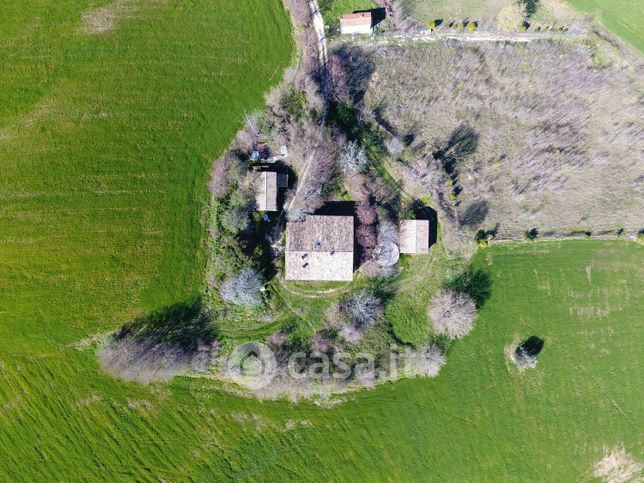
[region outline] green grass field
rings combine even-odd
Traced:
[[[644,53],[644,15],[641,8],[641,3],[636,0],[568,0],[569,3],[582,12],[591,14],[598,18],[606,28],[626,42],[633,46],[642,53]]]
[[[23,0],[5,6],[0,21],[0,236],[0,324],[0,352],[26,354],[72,342],[84,335],[112,329],[133,316],[191,296],[200,289],[205,263],[202,248],[205,230],[201,223],[207,200],[206,181],[211,162],[223,151],[241,123],[244,114],[263,105],[263,92],[281,79],[281,73],[292,57],[289,20],[279,0],[262,0],[177,3],[152,1],[118,2],[65,0],[48,2]],[[106,23],[113,22],[111,30],[97,32],[96,28]]]
[[[482,308],[475,330],[465,339],[452,345],[444,371],[434,380],[406,380],[348,397],[349,401],[331,409],[285,403],[262,403],[218,392],[209,380],[179,378],[169,385],[140,386],[122,383],[101,374],[91,349],[42,349],[36,356],[3,356],[0,366],[0,416],[1,480],[90,479],[186,480],[341,481],[481,480],[566,481],[590,479],[594,462],[603,456],[603,448],[621,444],[639,460],[644,458],[641,411],[643,364],[641,359],[643,248],[628,242],[577,241],[496,246],[478,253],[474,267],[488,272],[492,281],[491,297]],[[520,374],[507,361],[503,350],[534,334],[546,341],[537,368]]]

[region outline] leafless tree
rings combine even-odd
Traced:
[[[441,290],[435,296],[429,308],[429,317],[432,322],[435,329],[438,333],[446,334],[453,339],[457,339],[465,336],[472,330],[476,316],[476,307],[474,302],[469,295],[451,290]]]
[[[375,205],[367,201],[363,201],[356,204],[356,213],[358,220],[361,224],[367,225],[371,225],[375,224],[378,218]]]
[[[309,123],[302,135],[304,137],[299,142],[310,150],[305,154],[309,160],[309,170],[305,177],[299,180],[300,184],[294,194],[291,202],[287,203],[288,209],[296,209],[303,213],[312,213],[324,203],[326,196],[326,189],[335,172],[335,159],[338,143],[343,141],[342,136],[336,135],[322,126]]]
[[[355,324],[351,323],[343,327],[340,331],[340,335],[346,342],[351,344],[360,342],[364,337],[364,332],[362,328],[355,325]]]
[[[366,327],[374,325],[376,322],[384,313],[382,301],[373,294],[364,289],[353,293],[345,300],[341,303],[341,309],[350,321],[357,327]]]
[[[231,156],[225,156],[213,162],[213,167],[211,171],[211,178],[208,185],[210,191],[215,198],[223,198],[230,192],[231,186],[231,180],[230,173],[231,167],[235,162]]]
[[[378,235],[376,251],[376,260],[381,267],[389,267],[393,266],[397,263],[400,254],[398,245],[399,241],[399,235],[398,230],[394,223],[388,220],[384,220],[379,224],[378,231]]]
[[[337,102],[346,102],[350,96],[350,91],[347,74],[343,62],[337,54],[333,53],[329,56],[327,64],[328,84],[328,94],[331,99]]]
[[[356,238],[357,242],[363,250],[367,250],[375,248],[377,243],[377,236],[375,227],[372,225],[366,225],[362,224],[357,227],[356,233]]]
[[[151,341],[132,338],[126,338],[121,340],[110,340],[98,350],[99,363],[104,370],[113,376],[129,381],[134,381],[144,384],[157,381],[168,381],[179,375],[192,371],[203,372],[218,353],[220,347],[218,341],[207,343],[198,342],[195,349],[188,351],[181,347],[162,341]]]
[[[393,136],[385,141],[385,146],[390,155],[397,158],[402,154],[404,149],[404,145],[402,141],[398,138]]]
[[[446,359],[440,348],[434,344],[430,344],[415,352],[408,354],[406,362],[409,371],[411,375],[415,375],[423,377],[434,377],[438,375],[442,367],[446,361]]]
[[[537,365],[537,357],[534,355],[529,353],[523,346],[519,346],[513,353],[513,357],[514,361],[518,368],[522,370],[528,368],[535,368]]]
[[[264,279],[260,273],[251,268],[245,268],[236,275],[223,282],[220,288],[220,295],[222,299],[233,304],[246,307],[254,307],[260,304],[262,300],[261,293],[265,283]]]
[[[328,352],[331,347],[331,342],[327,336],[320,332],[316,332],[316,334],[312,338],[309,345],[311,352],[316,353],[324,353]]]
[[[340,168],[346,173],[363,173],[367,170],[368,164],[368,160],[365,149],[357,144],[355,141],[349,141],[346,145],[343,152],[338,160]]]

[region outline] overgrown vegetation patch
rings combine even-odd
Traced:
[[[637,71],[627,67],[595,65],[592,47],[545,40],[526,44],[437,42],[424,45],[386,46],[341,46],[337,52],[347,64],[352,92],[364,94],[363,117],[374,120],[394,137],[405,142],[407,154],[391,165],[413,193],[431,193],[433,201],[467,233],[480,228],[493,229],[498,237],[520,238],[524,232],[535,229],[543,235],[566,234],[579,230],[595,233],[615,232],[620,227],[631,235],[640,229],[642,206],[641,152],[644,148],[642,88]],[[447,230],[449,246],[454,246],[461,235],[451,236]]]

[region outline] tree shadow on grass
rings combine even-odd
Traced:
[[[146,341],[153,345],[164,342],[187,351],[196,350],[200,343],[209,343],[216,339],[217,334],[208,311],[202,306],[201,301],[198,299],[194,301],[175,304],[134,320],[124,325],[114,336],[114,340],[118,341],[129,338]]]
[[[469,295],[474,301],[477,308],[481,308],[491,296],[491,279],[487,272],[469,267],[461,274],[446,283],[446,288],[465,293]]]
[[[532,357],[536,357],[542,350],[546,341],[536,336],[532,336],[525,340],[517,347],[516,352],[518,353],[521,351],[526,354]]]

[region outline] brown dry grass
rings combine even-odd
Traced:
[[[388,129],[400,138],[407,138],[415,159],[432,160],[438,151],[445,149],[456,131],[470,131],[473,149],[455,158],[456,186],[460,191],[457,202],[452,204],[462,225],[468,229],[497,227],[499,237],[521,237],[524,231],[536,227],[541,235],[567,234],[577,229],[597,233],[622,227],[632,234],[641,228],[641,214],[644,210],[642,171],[644,164],[644,93],[641,68],[601,67],[594,62],[592,50],[582,45],[545,41],[525,45],[492,43],[475,45],[446,41],[428,45],[353,47],[352,55],[347,55],[353,71],[365,73],[361,79],[353,79],[353,84],[366,91],[364,103]]]
[[[80,29],[80,33],[90,35],[103,34],[112,31],[117,25],[118,21],[124,18],[131,18],[135,16],[138,10],[137,0],[117,0],[107,5],[97,9],[90,10],[82,14],[82,25]]]
[[[611,449],[605,449],[605,453],[603,458],[595,464],[593,476],[602,479],[602,481],[609,483],[640,482],[644,481],[644,476],[642,472],[644,464],[638,461],[622,447],[618,446]]]

